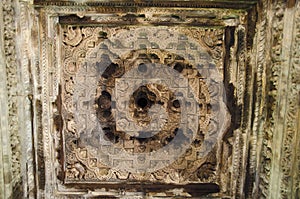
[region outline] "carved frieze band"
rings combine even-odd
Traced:
[[[266,57],[267,25],[267,3],[263,1],[261,7],[257,8],[257,12],[260,13],[257,20],[258,20],[256,25],[257,33],[255,36],[255,41],[253,45],[253,52],[250,54],[256,54],[256,56],[252,57],[255,67],[253,74],[256,79],[253,79],[253,82],[257,84],[253,91],[256,95],[252,105],[254,110],[251,137],[249,141],[249,152],[248,156],[249,162],[249,169],[247,175],[248,182],[246,182],[247,190],[246,196],[254,198],[258,198],[259,192],[259,186],[264,187],[262,186],[266,186],[266,182],[263,180],[263,185],[258,183],[260,178],[264,179],[266,178],[263,173],[259,176],[259,179],[257,179],[257,171],[260,166],[258,160],[260,160],[260,150],[263,148],[259,147],[262,142],[264,135],[263,128],[265,115],[265,111],[266,107],[263,106],[266,96],[264,89],[265,81],[264,77],[266,77]],[[264,170],[265,168],[260,169]]]
[[[290,61],[287,65],[289,72],[287,83],[287,105],[285,119],[284,135],[282,145],[282,156],[280,164],[281,164],[282,175],[281,182],[281,194],[282,198],[290,198],[288,197],[296,198],[300,196],[299,177],[299,167],[300,163],[299,156],[299,145],[300,131],[299,126],[300,100],[300,55],[299,51],[300,43],[300,3],[299,1],[291,11],[294,16],[292,32],[288,35],[292,37],[291,48],[291,54]],[[298,174],[294,175],[298,170]]]
[[[265,102],[265,99],[274,97],[273,94],[276,94],[277,84],[278,79],[276,75],[274,75],[278,70],[277,68],[274,72],[273,67],[270,69],[266,69],[267,64],[266,62],[265,55],[268,54],[266,47],[266,43],[270,41],[270,37],[266,32],[270,31],[271,24],[267,24],[268,19],[267,16],[268,10],[272,4],[267,1],[263,1],[263,5],[261,9],[262,14],[260,16],[262,21],[260,25],[262,26],[261,28],[260,35],[257,36],[261,41],[258,42],[259,47],[258,60],[260,61],[258,67],[264,67],[265,75],[262,81],[274,90],[274,92],[270,92],[266,94],[271,94],[271,96],[268,95],[267,98],[263,99],[262,103],[266,103],[259,107],[261,112],[263,109],[267,110],[267,116],[262,113],[262,118],[270,118],[266,122],[266,124],[262,123],[265,129],[265,132],[261,126],[257,131],[259,141],[258,146],[262,143],[261,150],[258,154],[262,157],[259,158],[261,162],[257,168],[260,169],[260,177],[258,181],[258,191],[253,195],[265,198],[267,198],[269,194],[270,171],[272,160],[272,145],[273,133],[274,129],[272,124],[270,124],[270,121],[274,121],[274,114],[272,111],[276,105],[276,103],[272,101],[274,103]],[[268,74],[272,77],[270,80],[266,80],[266,74]],[[278,34],[283,34],[279,31],[275,31],[276,37],[278,37]]]
[[[266,81],[267,85],[269,89],[265,104],[267,112],[266,118],[267,118],[265,126],[265,132],[262,136],[261,163],[260,169],[259,192],[259,196],[266,198],[270,197],[269,196],[270,190],[270,175],[273,162],[273,137],[276,130],[274,125],[276,120],[276,108],[278,101],[278,91],[279,77],[281,61],[280,51],[282,47],[282,38],[283,30],[282,32],[283,22],[283,4],[277,4],[275,12],[275,16],[272,22],[268,26],[268,31],[272,31],[273,38],[267,37],[266,39],[271,42],[272,48],[270,52],[271,60],[272,67],[266,69],[270,79]],[[270,9],[275,9],[275,4],[273,4],[266,2],[267,6],[265,7],[267,14]]]
[[[228,0],[226,3],[218,0],[206,1],[181,1],[180,4],[176,0],[162,1],[153,1],[149,2],[145,1],[129,1],[125,2],[119,1],[110,1],[108,0],[92,2],[85,2],[84,0],[78,1],[59,1],[45,0],[47,1],[41,0],[34,0],[34,4],[38,6],[77,6],[84,7],[82,6],[96,7],[100,7],[109,8],[118,7],[125,8],[132,7],[130,8],[137,7],[158,7],[174,8],[178,7],[183,8],[226,8],[245,9],[249,8],[257,3],[257,0],[250,0],[242,2],[237,2],[233,0]]]
[[[3,45],[6,63],[6,70],[8,97],[8,126],[9,124],[8,134],[10,139],[11,151],[11,171],[13,177],[11,181],[15,196],[17,196],[18,192],[20,193],[22,187],[21,174],[20,158],[21,158],[21,147],[19,131],[18,101],[18,76],[17,72],[18,66],[16,51],[16,30],[15,17],[16,11],[14,6],[14,2],[10,0],[2,0],[3,10],[4,41]]]
[[[265,38],[270,42],[271,49],[270,52],[270,60],[265,60],[271,64],[270,68],[266,67],[267,75],[265,80],[267,85],[267,96],[265,104],[267,112],[266,116],[265,131],[262,137],[262,143],[259,188],[258,195],[265,198],[271,198],[281,196],[281,198],[297,197],[297,177],[293,174],[299,163],[297,159],[297,147],[299,140],[299,130],[297,125],[299,118],[299,66],[298,59],[299,43],[298,39],[299,35],[299,7],[299,2],[291,7],[287,7],[288,2],[280,1],[271,1],[265,9],[270,15],[267,18],[269,23],[267,31],[273,35]],[[271,14],[272,9],[275,12]]]

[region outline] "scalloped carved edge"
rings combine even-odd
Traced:
[[[172,7],[201,8],[229,8],[242,9],[246,9],[256,4],[258,0],[251,0],[239,2],[232,0],[224,1],[220,0],[206,1],[198,1],[194,0],[190,1],[179,1],[181,2],[171,0],[167,1],[153,1],[149,2],[137,1],[93,1],[95,2],[89,1],[66,1],[38,0],[34,0],[34,5],[39,6],[88,6],[111,7]]]

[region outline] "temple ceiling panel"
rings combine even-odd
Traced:
[[[55,184],[59,192],[67,194],[71,189],[80,195],[93,188],[96,195],[98,188],[125,189],[147,193],[148,189],[153,196],[179,189],[182,196],[199,196],[210,193],[232,196],[232,180],[240,175],[239,168],[242,163],[245,146],[240,140],[243,133],[242,118],[247,116],[247,112],[235,113],[236,108],[244,105],[245,95],[251,88],[246,87],[246,46],[248,18],[248,11],[241,9],[213,8],[204,8],[196,4],[200,8],[189,8],[153,7],[116,6],[60,7],[56,5],[41,7],[37,1],[42,46],[41,53],[43,68],[42,89],[44,108],[43,114],[49,115],[54,120],[46,120],[49,127],[43,134],[46,144],[44,149],[46,165],[57,162],[45,170],[46,179],[55,172],[55,177],[51,183]],[[234,86],[234,90],[229,89],[230,84]],[[54,140],[46,140],[52,136]],[[46,186],[46,190],[53,189]]]
[[[24,0],[18,4],[17,13],[21,13],[19,21],[21,25],[15,31],[19,47],[24,44],[24,48],[16,49],[23,71],[29,70],[23,86],[28,88],[28,113],[30,119],[26,120],[32,128],[25,134],[15,138],[30,143],[25,147],[28,153],[23,159],[27,164],[12,164],[16,172],[27,171],[24,193],[34,198],[199,198],[251,198],[259,195],[270,196],[277,185],[268,183],[277,176],[269,172],[271,168],[286,171],[281,164],[279,169],[273,161],[282,150],[274,147],[278,137],[287,143],[292,133],[280,137],[273,125],[274,121],[281,122],[275,115],[277,105],[285,100],[272,95],[279,90],[286,90],[278,84],[280,66],[286,64],[279,54],[290,55],[286,50],[280,51],[283,36],[292,49],[292,42],[282,31],[283,15],[279,5],[274,7],[274,28],[267,23],[268,2],[226,0],[200,1],[94,1]],[[12,148],[12,157],[20,158],[21,148]],[[282,72],[283,83],[286,76]],[[300,145],[296,140],[293,146]],[[292,1],[287,5],[293,7]],[[274,37],[268,36],[272,32]]]

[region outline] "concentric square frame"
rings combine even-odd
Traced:
[[[234,3],[209,2],[199,3],[195,2],[178,4],[174,2],[148,2],[144,3],[122,2],[96,2],[79,3],[59,1],[55,2],[49,1],[35,1],[35,10],[37,14],[35,23],[38,27],[37,34],[39,43],[35,49],[39,57],[37,61],[40,69],[40,74],[36,74],[40,79],[41,101],[39,105],[42,131],[37,135],[38,148],[36,149],[39,171],[39,186],[40,194],[50,195],[56,198],[101,197],[119,197],[121,192],[133,193],[129,198],[140,198],[149,193],[159,198],[163,196],[162,192],[170,192],[171,197],[177,194],[169,191],[175,189],[184,189],[184,194],[188,193],[196,197],[210,193],[212,197],[224,196],[233,197],[240,191],[246,177],[245,172],[248,145],[247,136],[249,132],[251,117],[251,94],[253,90],[253,67],[248,55],[248,49],[254,36],[253,27],[255,23],[256,3],[252,1],[248,3]],[[95,184],[75,183],[65,183],[64,176],[64,148],[62,131],[64,123],[60,110],[62,105],[61,90],[62,71],[64,66],[62,61],[64,56],[62,49],[63,37],[63,26],[75,26],[90,27],[113,24],[117,26],[135,25],[142,26],[172,26],[193,27],[208,30],[222,29],[222,61],[219,68],[223,73],[224,83],[228,100],[227,105],[232,118],[230,127],[217,151],[219,172],[214,185],[207,183],[197,185],[193,184],[184,185],[168,184],[147,185],[143,187],[135,185],[99,183]],[[151,21],[146,20],[142,17],[151,14]]]

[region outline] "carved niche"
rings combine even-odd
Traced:
[[[244,139],[246,125],[244,119],[248,113],[243,111],[245,95],[251,88],[247,86],[246,53],[246,43],[247,35],[248,11],[241,9],[205,8],[199,4],[195,9],[184,8],[180,10],[162,3],[162,7],[149,7],[143,4],[138,8],[131,5],[121,7],[105,6],[60,6],[50,5],[44,6],[41,2],[37,9],[39,13],[41,42],[42,85],[43,117],[45,122],[40,140],[42,147],[38,148],[40,164],[46,164],[41,173],[45,177],[42,188],[46,194],[67,197],[74,194],[82,196],[107,194],[117,196],[120,189],[134,193],[153,194],[158,197],[163,193],[167,193],[171,196],[189,197],[210,194],[214,196],[231,197],[237,195],[243,182],[241,166],[245,160],[243,155],[247,145]],[[47,121],[48,116],[54,119]],[[176,193],[177,188],[183,191]]]

